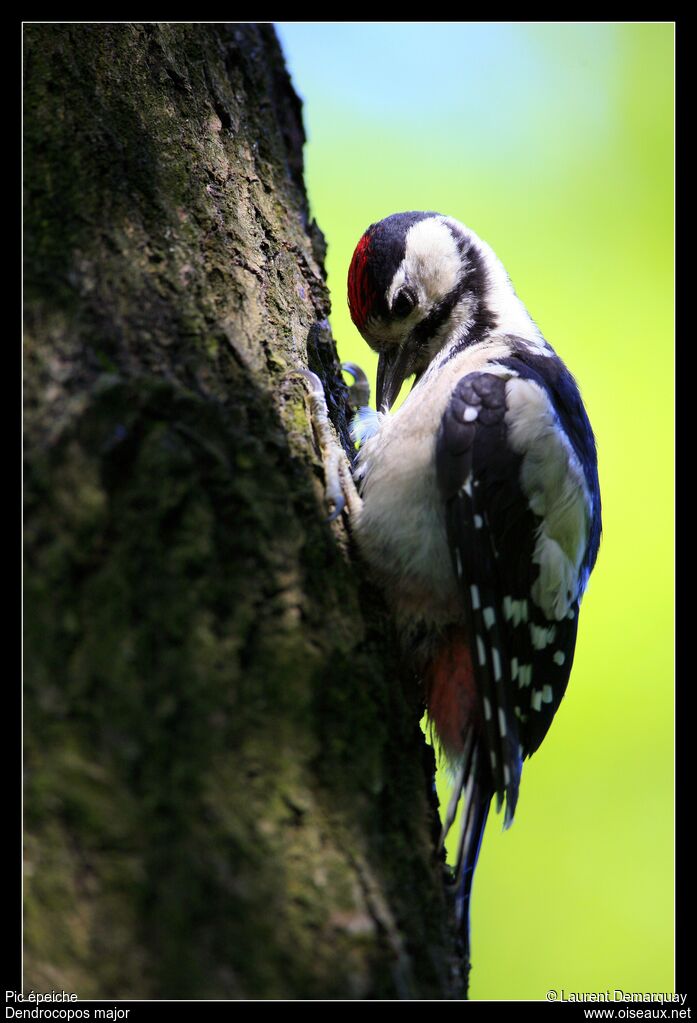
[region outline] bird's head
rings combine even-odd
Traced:
[[[472,327],[491,328],[496,320],[486,302],[489,285],[489,251],[471,231],[454,219],[431,212],[406,212],[392,215],[370,226],[359,241],[352,258],[348,275],[348,299],[352,320],[366,341],[379,355],[377,382],[377,407],[390,409],[405,379],[415,373],[417,381],[454,331],[472,332]]]

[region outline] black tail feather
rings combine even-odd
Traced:
[[[482,749],[480,740],[474,739],[470,748],[469,761],[459,783],[463,806],[455,870],[451,884],[451,890],[454,897],[457,926],[464,947],[466,962],[470,960],[470,908],[473,879],[493,793],[489,764]]]

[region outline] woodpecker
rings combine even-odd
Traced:
[[[344,465],[333,491],[346,494],[351,525],[360,553],[384,591],[399,628],[404,650],[424,684],[425,704],[433,735],[450,767],[455,787],[443,821],[442,846],[463,801],[453,885],[458,922],[469,961],[469,908],[472,879],[492,798],[509,826],[515,815],[523,761],[538,749],[562,700],[572,667],[581,599],[597,556],[601,531],[601,506],[594,435],[574,378],[530,317],[493,250],[470,229],[453,218],[432,212],[405,212],[372,224],[359,239],[348,272],[348,299],[352,320],[367,343],[378,353],[377,410],[359,409],[355,432],[361,443],[354,472],[358,493]],[[414,385],[398,410],[390,411],[405,380],[413,374]]]

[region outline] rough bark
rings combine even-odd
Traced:
[[[286,378],[291,368],[309,365],[327,382],[335,422],[346,441],[346,396],[327,319],[330,304],[323,276],[324,238],[309,218],[302,174],[303,120],[272,27],[251,25],[33,25],[25,27],[25,508],[25,989],[73,989],[83,998],[453,997],[462,992],[433,840],[432,756],[420,733],[421,696],[407,669],[398,665],[384,609],[362,574],[343,523],[327,524],[322,472],[301,383]]]

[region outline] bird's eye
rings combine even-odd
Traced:
[[[392,306],[392,314],[399,319],[404,318],[410,314],[416,304],[416,296],[410,288],[406,287],[400,290],[393,299]]]

